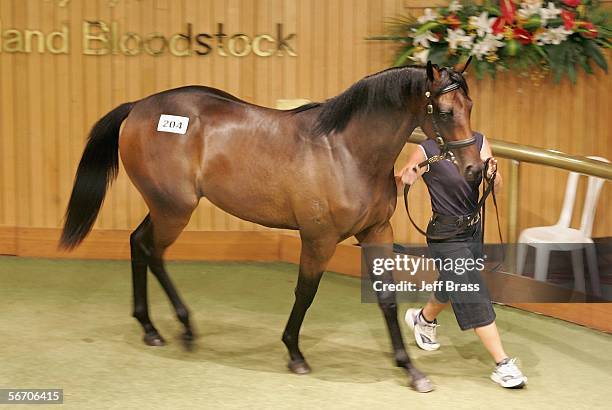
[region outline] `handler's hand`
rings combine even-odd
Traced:
[[[400,170],[398,174],[395,175],[398,186],[411,185],[415,182],[418,177],[418,172],[417,167],[411,167],[407,165],[402,169]]]
[[[490,180],[495,172],[497,171],[497,160],[493,157],[491,157],[488,164],[487,173],[486,178]]]

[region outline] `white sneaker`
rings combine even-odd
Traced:
[[[440,345],[437,340],[436,329],[438,325],[436,320],[432,323],[428,323],[424,321],[418,321],[422,309],[408,309],[405,316],[405,320],[408,326],[413,330],[416,343],[422,349],[428,351],[434,351],[439,349]]]
[[[527,377],[525,377],[515,363],[517,358],[513,358],[511,359],[506,359],[499,364],[491,375],[491,379],[505,388],[521,388],[527,384]]]

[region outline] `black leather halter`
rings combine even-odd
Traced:
[[[449,141],[443,136],[437,122],[437,117],[439,114],[439,110],[435,108],[433,103],[432,94],[430,91],[426,91],[425,95],[427,99],[426,114],[432,116],[432,123],[435,134],[436,140],[440,150],[440,154],[432,156],[419,164],[419,167],[423,167],[442,160],[448,160],[452,162],[456,165],[457,163],[454,153],[450,150],[464,148],[476,143],[476,139],[473,135],[463,140]],[[461,86],[458,82],[454,82],[436,92],[436,97],[440,95],[459,89]]]

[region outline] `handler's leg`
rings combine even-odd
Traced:
[[[461,321],[462,329],[472,327],[487,350],[495,360],[496,366],[490,377],[493,381],[506,388],[522,388],[527,382],[527,377],[524,376],[516,364],[516,359],[510,359],[504,350],[495,320],[495,316],[486,285],[482,280],[481,272],[477,270],[466,273],[466,277],[471,277],[470,283],[478,283],[482,291],[475,293],[473,297],[466,298],[459,295],[461,302],[457,303],[453,306],[456,311],[463,311],[467,317],[471,317],[472,319],[481,318],[480,323],[472,325],[469,321]],[[480,241],[476,241],[469,244],[474,257],[482,257],[482,250]]]
[[[475,332],[480,339],[487,350],[498,364],[508,357],[504,350],[500,336],[495,321],[490,324],[485,326],[473,328]]]
[[[427,303],[421,311],[424,319],[428,322],[433,322],[437,317],[448,305],[448,301],[444,303],[438,301],[436,297],[432,294]]]
[[[504,351],[499,333],[495,322],[483,326],[474,328],[475,332],[481,340],[483,344],[496,362],[496,366],[490,377],[493,381],[506,388],[522,388],[527,382],[527,377],[524,376],[516,364],[516,359],[510,359]]]
[[[411,386],[416,390],[420,392],[428,392],[434,389],[433,385],[426,376],[413,365],[405,348],[398,321],[397,304],[394,292],[386,291],[376,291],[379,306],[383,313],[392,343],[396,365],[403,368],[411,377]],[[371,279],[375,279],[371,269],[373,265],[372,259],[373,255],[366,249],[368,246],[380,248],[382,252],[377,252],[376,256],[393,257],[392,247],[393,245],[393,232],[390,223],[386,221],[383,225],[372,227],[356,235],[356,237],[362,245],[362,255],[364,255],[366,264],[370,268],[369,273]],[[382,275],[376,276],[376,280],[380,280],[384,284],[388,284],[393,283],[393,272],[385,270]]]

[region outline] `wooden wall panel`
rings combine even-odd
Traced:
[[[47,33],[69,23],[71,52],[67,55],[0,52],[0,226],[27,228],[59,228],[88,130],[97,119],[122,102],[137,99],[158,91],[187,84],[204,84],[223,89],[252,102],[273,107],[278,99],[322,100],[337,94],[365,75],[387,67],[392,60],[393,45],[363,40],[368,35],[383,33],[383,20],[401,13],[418,13],[423,4],[402,0],[202,0],[118,0],[112,8],[107,0],[71,0],[66,7],[59,7],[57,1],[44,0],[12,1],[0,1],[2,29],[39,29]],[[530,80],[506,74],[494,81],[470,79],[474,106],[472,126],[490,137],[583,155],[594,154],[612,158],[612,145],[609,132],[610,76],[599,73],[592,77],[580,76],[576,87],[566,82],[556,86],[546,83],[536,87]],[[264,33],[276,35],[276,23],[283,23],[285,33],[295,32],[298,57],[222,57],[213,52],[207,56],[176,57],[166,53],[162,56],[88,56],[81,53],[81,24],[85,19],[117,22],[121,33],[128,31],[143,33],[157,31],[167,35],[185,31],[187,21],[193,24],[195,32],[215,32],[217,23],[222,22],[227,33],[243,32],[251,36]],[[559,213],[566,172],[526,164],[522,169],[520,227],[554,223]],[[107,229],[133,229],[146,214],[145,205],[123,171],[109,193],[96,227]],[[203,199],[187,230],[267,230],[253,224],[235,219]],[[607,183],[603,190],[594,236],[612,236],[612,222],[609,211],[612,207],[611,187]],[[393,220],[397,239],[403,241],[420,241],[399,204]],[[430,213],[426,191],[421,183],[413,193],[412,209],[422,225]],[[507,162],[501,161],[501,173],[507,173]],[[503,216],[506,201],[502,193],[500,199]],[[408,145],[401,158],[414,148]],[[495,239],[492,228],[488,239]]]

